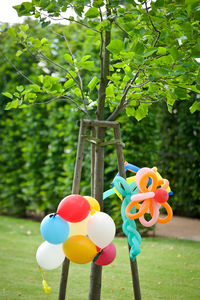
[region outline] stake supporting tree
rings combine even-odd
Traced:
[[[72,192],[74,195],[79,193],[82,169],[82,164],[84,156],[85,141],[89,141],[91,144],[91,195],[97,199],[102,209],[103,209],[103,175],[102,173],[104,169],[104,147],[107,145],[114,145],[116,148],[119,176],[126,177],[124,166],[123,145],[121,138],[120,123],[109,121],[101,121],[81,120],[80,125],[78,143],[73,183]],[[88,299],[91,300],[99,300],[101,296],[101,287],[102,267],[93,263],[91,264],[90,289]],[[63,300],[65,299],[68,276],[70,261],[66,258],[63,264],[61,276],[59,296],[58,300]],[[140,300],[141,298],[137,261],[132,262],[130,259],[134,296],[135,300]],[[105,134],[108,127],[114,130],[114,140],[106,142],[104,140]],[[87,130],[90,130],[90,135],[87,135]]]

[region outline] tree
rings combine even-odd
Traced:
[[[90,52],[83,56],[69,44],[69,33],[63,25],[59,33],[65,41],[67,51],[63,58],[59,59],[57,53],[59,46],[55,39],[52,43],[44,37],[40,40],[29,33],[29,27],[25,25],[19,32],[12,32],[17,36],[19,48],[16,54],[19,57],[26,55],[34,56],[37,61],[41,59],[52,64],[53,68],[61,70],[55,76],[39,74],[34,82],[20,71],[23,77],[27,78],[28,84],[24,85],[13,94],[8,91],[3,94],[12,100],[6,105],[6,109],[26,106],[39,100],[42,103],[64,100],[72,104],[77,108],[88,118],[113,121],[125,110],[128,116],[133,116],[139,121],[147,115],[149,107],[157,102],[166,102],[170,113],[175,101],[190,99],[189,92],[199,93],[200,88],[199,84],[200,78],[197,59],[200,54],[198,23],[199,17],[198,1],[170,1],[158,0],[154,2],[125,0],[121,5],[121,0],[85,0],[81,1],[57,0],[31,0],[15,7],[19,15],[35,16],[44,27],[50,24],[51,19],[60,19],[79,24],[85,28],[85,35],[91,35],[91,45],[99,51],[99,60],[94,62],[90,56]],[[95,194],[102,206],[102,202],[104,159],[104,148],[100,146],[96,152],[95,178],[96,186]],[[77,17],[63,17],[63,13],[73,8]],[[101,128],[97,132],[97,138],[103,142],[105,135],[105,130]],[[96,286],[100,288],[101,269],[93,269],[93,273],[98,273]],[[192,111],[200,110],[200,103],[196,99],[191,108]],[[92,73],[89,83],[84,81],[84,75],[87,70]],[[100,292],[98,288],[91,293],[95,299],[100,299]]]

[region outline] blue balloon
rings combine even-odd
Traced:
[[[69,232],[69,226],[68,222],[61,218],[59,215],[55,214],[49,214],[43,219],[40,226],[40,230],[42,235],[45,240],[52,244],[59,244],[64,242],[68,238]]]

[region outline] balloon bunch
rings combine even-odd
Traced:
[[[128,238],[128,242],[130,246],[130,257],[133,262],[136,258],[136,257],[140,252],[141,237],[138,231],[137,232],[135,221],[127,218],[125,211],[127,206],[130,202],[131,200],[131,196],[137,193],[138,191],[137,187],[135,182],[128,184],[126,180],[123,178],[119,176],[118,176],[114,179],[113,183],[116,190],[123,198],[124,199],[121,206],[121,214],[123,222],[122,229],[124,233]],[[135,209],[133,209],[134,211],[135,213]]]
[[[153,226],[156,222],[161,223],[166,223],[170,221],[173,215],[172,209],[167,202],[169,196],[168,191],[169,193],[169,183],[167,179],[163,179],[157,171],[157,168],[141,168],[137,173],[135,178],[137,186],[139,190],[139,194],[131,196],[131,201],[126,208],[125,212],[126,216],[130,219],[139,219],[141,224],[147,227]],[[166,209],[167,215],[165,218],[159,218],[161,205]],[[149,213],[152,217],[150,221],[146,221],[144,217],[145,213]],[[131,209],[135,206],[138,210],[138,212],[131,212]],[[139,204],[142,200],[143,204]]]
[[[40,228],[41,233],[45,241],[39,247],[36,253],[36,259],[39,266],[44,269],[49,270],[59,267],[63,262],[66,256],[71,261],[78,264],[84,264],[93,261],[99,265],[108,265],[115,259],[116,253],[116,249],[112,241],[115,235],[116,229],[113,219],[107,214],[103,212],[100,212],[100,206],[96,199],[89,197],[84,197],[76,194],[65,197],[59,204],[56,213],[49,214],[42,220]],[[45,290],[47,287],[43,285]]]

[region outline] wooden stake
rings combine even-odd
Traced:
[[[131,272],[132,276],[133,288],[134,292],[135,300],[141,300],[141,296],[139,280],[139,276],[138,271],[136,258],[134,262],[130,259]],[[123,149],[121,144],[116,144],[117,158],[119,174],[122,177],[126,179],[126,174],[124,166],[124,162]],[[121,139],[120,126],[119,124],[115,129],[114,127],[114,135],[116,140]],[[130,247],[128,244],[129,250],[130,252]]]
[[[77,153],[75,166],[73,184],[72,190],[72,194],[77,194],[79,193],[80,183],[82,168],[82,164],[84,153],[84,151],[85,139],[81,137],[86,134],[86,127],[84,126],[82,121],[81,120],[80,125],[78,143]],[[68,277],[70,261],[66,258],[65,259],[62,268],[61,278],[60,283],[59,296],[58,300],[65,300],[66,290]]]

